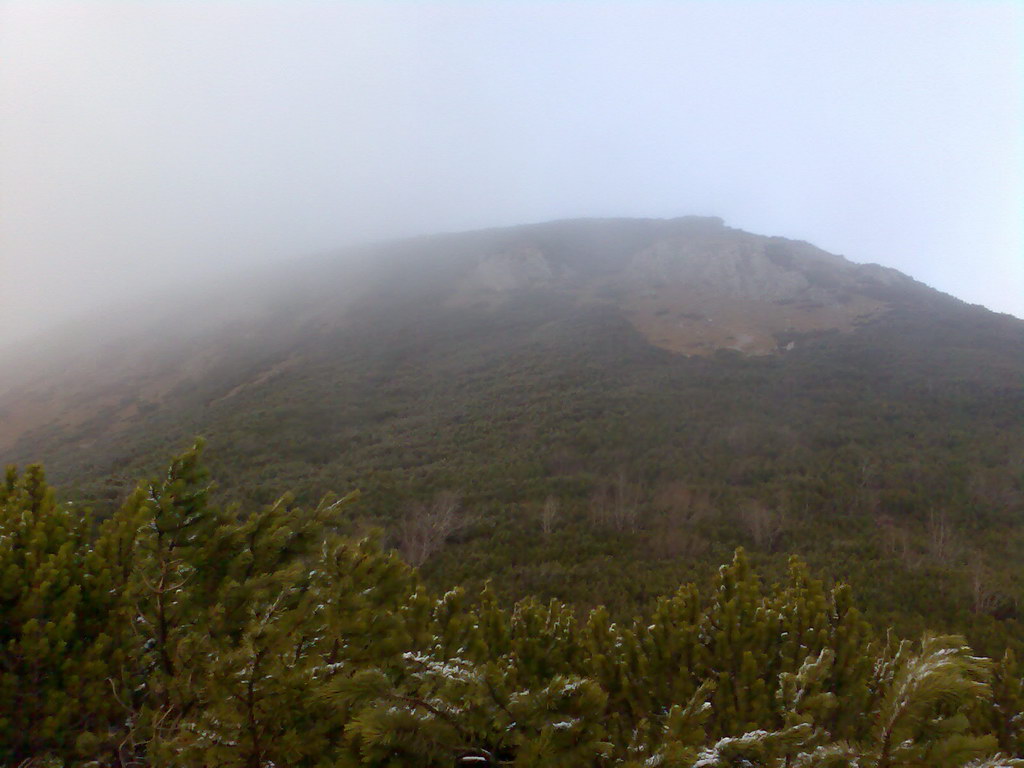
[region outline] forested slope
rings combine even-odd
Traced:
[[[363,497],[336,522],[354,534],[376,525],[436,589],[491,582],[501,600],[556,597],[583,608],[604,604],[618,618],[629,618],[683,581],[704,580],[741,545],[771,578],[782,578],[789,553],[800,554],[824,579],[848,581],[873,625],[915,635],[927,629],[967,632],[978,647],[994,655],[1019,642],[1024,550],[1024,322],[963,304],[884,268],[855,265],[801,243],[740,233],[712,220],[570,222],[424,239],[367,250],[363,260],[323,258],[238,293],[144,314],[137,334],[122,329],[97,352],[83,341],[75,353],[92,367],[53,363],[46,374],[0,395],[6,417],[52,408],[0,452],[6,461],[43,461],[70,496],[91,502],[101,518],[118,507],[140,474],[155,471],[166,455],[205,434],[221,494],[253,505],[268,503],[288,487],[306,504],[336,489],[359,489]],[[722,339],[703,328],[727,324],[734,340],[718,348],[700,347]],[[770,324],[772,346],[740,349],[744,343],[763,344],[764,322]]]

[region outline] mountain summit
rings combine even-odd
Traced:
[[[683,354],[711,354],[717,349],[732,349],[749,354],[767,354],[791,347],[793,334],[834,329],[848,331],[878,315],[922,287],[901,273],[875,265],[857,265],[805,243],[755,235],[725,227],[721,219],[690,217],[664,222],[650,222],[648,238],[636,240],[609,257],[595,260],[575,249],[566,250],[546,237],[545,227],[521,229],[519,238],[502,243],[491,252],[481,254],[458,284],[457,298],[466,303],[525,290],[555,290],[578,301],[602,299],[618,306],[636,329],[653,344]],[[565,237],[574,225],[583,237],[587,230],[630,226],[625,222],[554,223],[546,228]]]

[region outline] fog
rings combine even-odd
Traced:
[[[405,3],[6,3],[0,9],[0,336],[3,342],[89,310],[174,285],[206,283],[221,275],[368,240],[581,216],[717,215],[743,230],[803,239],[859,262],[882,262],[970,302],[1024,317],[1024,129],[1022,39],[1024,11],[1018,3]]]

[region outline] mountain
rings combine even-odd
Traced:
[[[1024,585],[1015,565],[1024,557],[1024,321],[965,304],[880,265],[859,265],[805,243],[733,230],[718,219],[689,217],[670,220],[579,220],[429,237],[364,247],[136,304],[130,311],[9,353],[0,380],[0,460],[43,461],[51,479],[104,513],[125,496],[135,476],[154,470],[197,435],[208,437],[207,455],[224,497],[266,503],[290,489],[303,499],[359,487],[363,500],[343,527],[378,526],[439,585],[492,579],[502,595],[559,596],[585,605],[603,602],[624,613],[724,560],[736,545],[746,546],[770,573],[795,551],[828,576],[850,581],[881,624],[962,626],[981,638],[1003,637],[1016,623]]]

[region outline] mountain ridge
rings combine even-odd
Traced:
[[[60,345],[59,339],[72,336],[77,344],[87,342],[86,335],[93,338],[124,334],[129,323],[142,319],[142,328],[147,330],[145,318],[156,305],[158,318],[161,314],[160,297],[185,304],[189,314],[175,318],[177,322],[188,319],[201,304],[228,303],[241,282],[241,293],[266,293],[269,285],[275,292],[295,281],[303,288],[313,288],[322,275],[340,269],[353,271],[365,277],[373,271],[366,268],[379,254],[391,259],[411,251],[436,251],[456,241],[475,241],[485,248],[496,239],[514,239],[530,232],[542,233],[573,227],[623,227],[633,230],[651,225],[661,228],[687,222],[715,226],[736,234],[805,249],[852,266],[883,280],[908,280],[937,294],[941,293],[890,267],[871,263],[857,263],[825,251],[805,241],[775,236],[754,235],[741,229],[727,228],[721,218],[710,216],[685,216],[673,218],[626,218],[592,217],[550,220],[513,226],[480,228],[463,232],[446,232],[370,242],[259,267],[254,275],[238,271],[222,276],[205,286],[193,284],[186,280],[135,299],[125,299],[108,303],[104,308],[84,312],[58,326],[0,346],[0,352],[9,359],[33,357],[40,347],[47,351]],[[618,241],[620,249],[631,236],[622,232],[604,232],[590,235],[591,242],[578,249],[592,262],[601,260],[595,256],[609,250],[608,243]],[[968,304],[948,294],[941,294],[962,303]],[[981,305],[969,304],[991,312]],[[634,230],[631,239],[638,240]]]
[[[307,334],[328,333],[359,324],[359,315],[375,305],[438,304],[447,311],[489,310],[522,294],[547,292],[575,305],[601,304],[619,312],[649,343],[677,354],[708,356],[724,349],[754,355],[790,353],[804,336],[836,331],[847,333],[909,302],[962,303],[888,267],[857,264],[802,241],[757,235],[727,227],[721,218],[690,216],[671,219],[574,219],[460,233],[445,233],[361,246],[346,253],[314,257],[249,278],[232,294],[222,285],[176,298],[165,307],[146,304],[134,312],[135,329],[112,313],[105,326],[83,323],[72,341],[50,353],[51,365],[30,361],[9,366],[6,383],[0,376],[0,449],[9,450],[21,436],[50,422],[81,423],[83,414],[72,414],[86,392],[119,389],[118,382],[134,381],[143,400],[158,399],[187,376],[199,376],[232,350],[282,346]],[[60,378],[67,368],[74,370],[85,387],[59,396],[47,379]],[[261,382],[288,364],[278,358],[254,377]],[[227,389],[225,397],[247,385],[242,381]],[[116,420],[133,417],[130,405]]]

